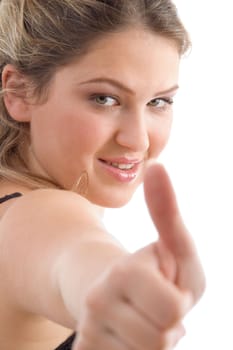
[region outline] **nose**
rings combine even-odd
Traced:
[[[141,112],[127,113],[121,116],[119,129],[116,136],[116,140],[118,144],[132,151],[137,152],[145,152],[148,150],[150,142],[149,141],[148,123],[145,114],[142,110]]]

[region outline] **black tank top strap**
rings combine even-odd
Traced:
[[[66,340],[66,341],[59,345],[55,350],[70,350],[72,349],[72,345],[75,338],[76,333],[75,335],[75,333],[73,334],[67,339]]]
[[[0,204],[4,202],[13,198],[19,197],[23,195],[22,194],[18,192],[13,193],[8,195],[4,195],[6,196],[0,198]]]

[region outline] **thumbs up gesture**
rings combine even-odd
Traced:
[[[148,170],[145,176],[145,196],[149,212],[159,234],[159,240],[132,254],[125,255],[107,269],[90,290],[86,302],[80,324],[79,334],[73,350],[164,350],[173,349],[179,340],[184,334],[184,329],[182,325],[182,320],[201,296],[204,290],[205,282],[204,274],[193,242],[183,223],[180,215],[171,183],[165,169],[160,165],[154,163]]]

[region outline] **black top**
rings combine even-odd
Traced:
[[[22,196],[22,194],[18,192],[13,193],[8,195],[4,195],[6,196],[0,198],[0,204],[10,199]]]
[[[54,350],[71,350],[73,341],[74,341],[75,335],[75,333],[74,333]],[[13,198],[19,197],[23,195],[22,194],[18,192],[17,192],[10,194],[0,198],[0,204],[4,202]]]
[[[72,345],[75,337],[75,333],[73,334],[64,342],[55,349],[56,350],[70,350],[72,349]]]

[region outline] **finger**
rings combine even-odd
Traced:
[[[75,344],[73,345],[72,350],[101,350],[105,349],[114,350],[132,350],[127,345],[123,343],[109,332],[107,333],[106,331],[106,334],[98,336],[94,342],[90,339],[84,337],[84,336],[80,335],[77,340]]]
[[[114,332],[118,338],[130,348],[135,349],[143,349],[152,350],[161,349],[162,341],[164,340],[165,345],[165,339],[161,339],[163,333],[156,327],[155,327],[140,313],[128,302],[122,300],[122,302],[115,307],[111,309],[111,313],[108,315],[107,320],[111,329],[114,329]]]
[[[178,207],[174,191],[169,178],[163,166],[159,164],[152,164],[145,174],[144,191],[146,200],[151,217],[157,229],[161,239],[165,242],[167,247],[172,251],[175,256],[189,256],[194,254],[195,250],[192,239],[188,234],[187,230],[182,220]]]
[[[191,306],[190,295],[180,292],[180,290],[164,277],[158,270],[152,267],[154,266],[141,264],[142,256],[153,255],[153,245],[150,245],[147,249],[141,250],[133,254],[131,258],[131,262],[127,264],[122,264],[121,270],[118,267],[118,272],[109,276],[107,283],[112,286],[113,292],[105,290],[105,299],[106,304],[114,295],[115,300],[120,298],[129,302],[133,308],[152,324],[156,328],[166,329],[171,327],[182,319]],[[103,305],[101,305],[102,311],[108,309]],[[97,306],[96,310],[97,314],[100,310]],[[100,291],[101,295],[104,291]],[[151,254],[149,252],[151,248]]]
[[[120,339],[132,349],[149,350],[160,350],[172,345],[173,346],[177,343],[180,338],[184,335],[183,328],[181,324],[175,326],[174,329],[167,331],[154,326],[144,317],[134,309],[132,305],[128,302],[123,302],[114,308],[113,308],[107,318],[110,328],[113,329],[116,336]]]
[[[184,336],[185,334],[185,330],[182,324],[180,322],[178,325],[170,330],[166,333],[166,337],[168,345],[169,346],[163,349],[169,350],[168,349],[170,350],[175,348],[175,347],[178,343]]]
[[[127,344],[119,338],[111,328],[103,325],[103,323],[98,317],[94,317],[86,313],[85,319],[84,319],[80,328],[78,331],[78,335],[75,342],[72,347],[72,350],[94,350],[92,349],[99,350],[107,349],[116,350],[131,350]]]
[[[152,220],[157,228],[160,238],[162,241],[173,255],[177,263],[177,277],[176,284],[182,289],[191,291],[195,301],[202,295],[205,284],[205,280],[203,270],[198,257],[194,243],[185,226],[181,217],[171,182],[163,166],[158,164],[154,164],[147,170],[145,177],[145,183],[144,187],[145,191],[145,196]]]

